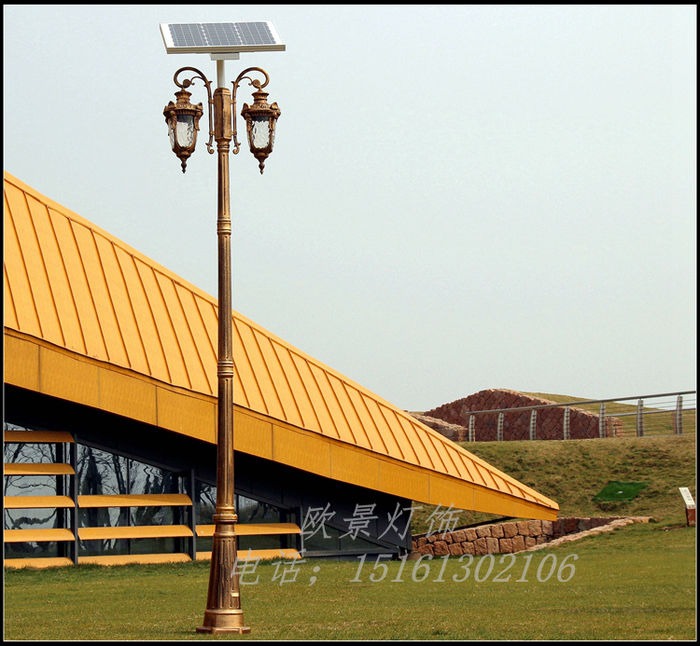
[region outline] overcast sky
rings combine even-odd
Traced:
[[[202,137],[184,176],[170,148],[162,109],[174,96],[173,74],[180,66],[196,66],[215,81],[216,64],[203,54],[167,55],[158,29],[161,22],[273,21],[287,51],[246,54],[226,65],[230,82],[247,66],[261,66],[270,73],[269,95],[281,108],[275,148],[262,177],[247,147],[231,159],[234,309],[403,409],[425,410],[486,388],[507,388],[594,398],[622,397],[696,388],[696,6],[243,5],[4,5],[4,169],[44,194],[71,209],[209,293],[216,294],[216,155],[207,155]],[[201,83],[195,86],[192,100],[207,102]],[[251,101],[244,85],[240,101]]]

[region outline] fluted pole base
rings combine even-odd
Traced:
[[[235,525],[237,517],[232,507],[222,507],[212,516],[216,524],[213,537],[210,567],[209,589],[203,624],[195,629],[199,633],[248,633],[252,630],[244,623],[240,600],[240,586],[237,562],[237,538],[235,534]]]

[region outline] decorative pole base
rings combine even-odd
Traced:
[[[251,632],[251,628],[244,625],[243,612],[240,610],[205,610],[204,621],[202,626],[196,628],[196,633],[234,633],[245,634]]]

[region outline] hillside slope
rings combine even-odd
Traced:
[[[685,507],[678,490],[682,486],[689,487],[696,501],[696,434],[666,436],[615,438],[559,441],[524,441],[459,443],[468,450],[527,485],[558,502],[560,506],[560,517],[620,515],[653,516],[661,525],[685,524]],[[591,500],[610,481],[629,481],[649,483],[635,499],[626,502],[598,503]],[[427,531],[430,523],[429,516],[436,509],[427,507],[414,514],[413,533]],[[459,512],[459,526],[494,519],[495,516],[473,512]]]

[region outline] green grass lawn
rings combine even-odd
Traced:
[[[457,558],[399,562],[379,563],[369,558],[358,572],[360,561],[309,561],[298,564],[296,575],[288,570],[283,580],[273,563],[261,564],[243,580],[258,582],[242,586],[243,610],[253,633],[234,639],[416,639],[511,639],[692,639],[695,635],[695,530],[691,528],[664,529],[657,525],[635,525],[610,534],[584,539],[564,547],[504,558],[495,556],[491,572],[489,560],[466,562]],[[33,640],[117,639],[122,640],[228,639],[233,637],[195,634],[204,614],[209,565],[202,562],[172,565],[111,567],[85,566],[38,571],[7,571],[5,583],[5,639]]]
[[[634,438],[464,444],[465,448],[561,504],[561,516],[651,515],[659,522],[628,527],[563,546],[510,557],[494,556],[491,572],[489,559],[460,562],[458,558],[381,563],[369,557],[358,574],[359,561],[310,560],[299,564],[296,576],[270,563],[260,563],[254,573],[243,578],[260,577],[256,584],[242,586],[243,610],[253,633],[234,639],[402,639],[421,640],[691,639],[695,637],[695,528],[685,528],[685,510],[677,487],[689,486],[695,498],[695,435]],[[209,572],[208,562],[169,565],[106,567],[84,565],[46,570],[5,570],[5,639],[40,640],[116,639],[125,640],[231,639],[194,633],[203,618]],[[633,500],[608,503],[592,500],[609,480],[650,482]],[[569,581],[558,581],[556,575],[567,557],[576,570]],[[431,508],[426,506],[415,518],[414,533],[424,531]],[[464,523],[494,518],[486,514],[462,513]],[[469,577],[460,582],[465,573],[465,565],[470,565]],[[556,566],[551,578],[546,576],[552,564]]]

